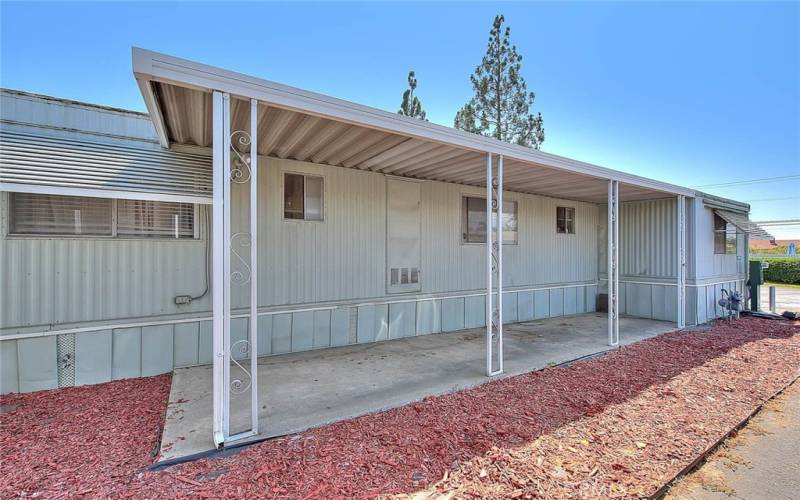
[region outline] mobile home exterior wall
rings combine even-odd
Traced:
[[[432,181],[420,181],[420,240],[421,292],[390,294],[387,284],[387,175],[278,158],[259,158],[259,168],[259,355],[279,354],[485,326],[485,245],[462,242],[462,199],[466,196],[485,197],[484,189]],[[180,306],[173,301],[175,295],[197,295],[206,287],[206,248],[210,232],[205,215],[208,207],[196,205],[197,238],[174,240],[10,235],[9,193],[0,193],[0,269],[3,291],[0,302],[0,392],[29,391],[168,372],[175,367],[211,363],[210,295]],[[507,191],[505,198],[518,204],[518,243],[504,247],[504,319],[514,322],[594,311],[605,270],[605,206]],[[675,200],[623,203],[621,218],[622,312],[660,319],[675,319]],[[2,91],[2,130],[121,146],[155,152],[162,151],[147,115],[7,91]],[[710,319],[709,290],[721,275],[734,281],[741,276],[728,256],[713,256],[713,213],[693,200],[690,207],[690,322]],[[323,221],[294,221],[283,219],[283,174],[298,173],[323,177]],[[556,207],[575,208],[575,234],[556,233]],[[245,226],[247,194],[234,186],[233,228]],[[248,319],[233,317],[232,341],[246,337]],[[246,291],[232,287],[234,309],[247,306]],[[190,150],[201,157],[211,153],[198,148]]]

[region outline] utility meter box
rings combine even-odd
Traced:
[[[749,261],[749,284],[752,286],[757,285],[761,285],[765,282],[763,278],[764,274],[763,269],[768,268],[768,263],[759,261]]]
[[[759,286],[764,284],[764,270],[769,266],[768,262],[756,261],[749,261],[749,277],[748,284],[750,292],[750,302],[752,311],[758,311],[760,308],[759,300],[760,294]]]

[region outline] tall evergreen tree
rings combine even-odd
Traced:
[[[542,113],[533,114],[532,110],[536,94],[527,90],[526,83],[520,72],[522,57],[510,42],[510,28],[503,29],[504,17],[498,14],[493,22],[486,53],[470,78],[474,91],[474,97],[456,114],[454,126],[459,129],[499,139],[508,142],[539,149],[545,138]]]
[[[415,76],[415,72],[413,70],[408,73],[408,83],[409,87],[403,94],[402,102],[398,114],[412,117],[427,121],[426,114],[422,107],[421,101],[413,94],[417,86],[417,80]]]

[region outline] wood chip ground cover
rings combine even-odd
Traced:
[[[122,381],[90,387],[2,397],[0,403],[18,408],[1,414],[3,456],[0,465],[0,497],[24,495],[154,498],[159,497],[371,497],[385,495],[484,497],[633,497],[650,495],[773,393],[800,374],[800,325],[744,318],[735,322],[720,322],[707,331],[673,332],[629,346],[599,358],[496,381],[471,389],[308,431],[298,435],[264,442],[227,458],[200,460],[156,472],[144,470],[156,445],[169,383],[167,377]]]

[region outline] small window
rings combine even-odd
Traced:
[[[465,243],[486,243],[486,199],[475,197],[464,197],[462,211],[462,241]],[[503,206],[503,244],[516,244],[518,240],[518,228],[517,205],[517,201],[504,201]],[[492,211],[495,218],[497,211]]]
[[[568,234],[575,234],[575,209],[572,207],[557,207],[556,218],[556,225],[557,233]]]
[[[319,221],[323,220],[323,178],[321,177],[286,173],[284,176],[284,218],[296,220]]]
[[[40,235],[61,235],[78,236],[83,235],[112,236],[112,199],[21,193],[11,193],[10,206],[10,233],[15,234]]]
[[[732,224],[728,223],[721,217],[717,214],[714,214],[714,254],[737,254],[737,236],[736,227]]]
[[[194,208],[192,204],[186,203],[180,203],[119,199],[117,203],[117,235],[124,237],[165,238],[194,238]]]

